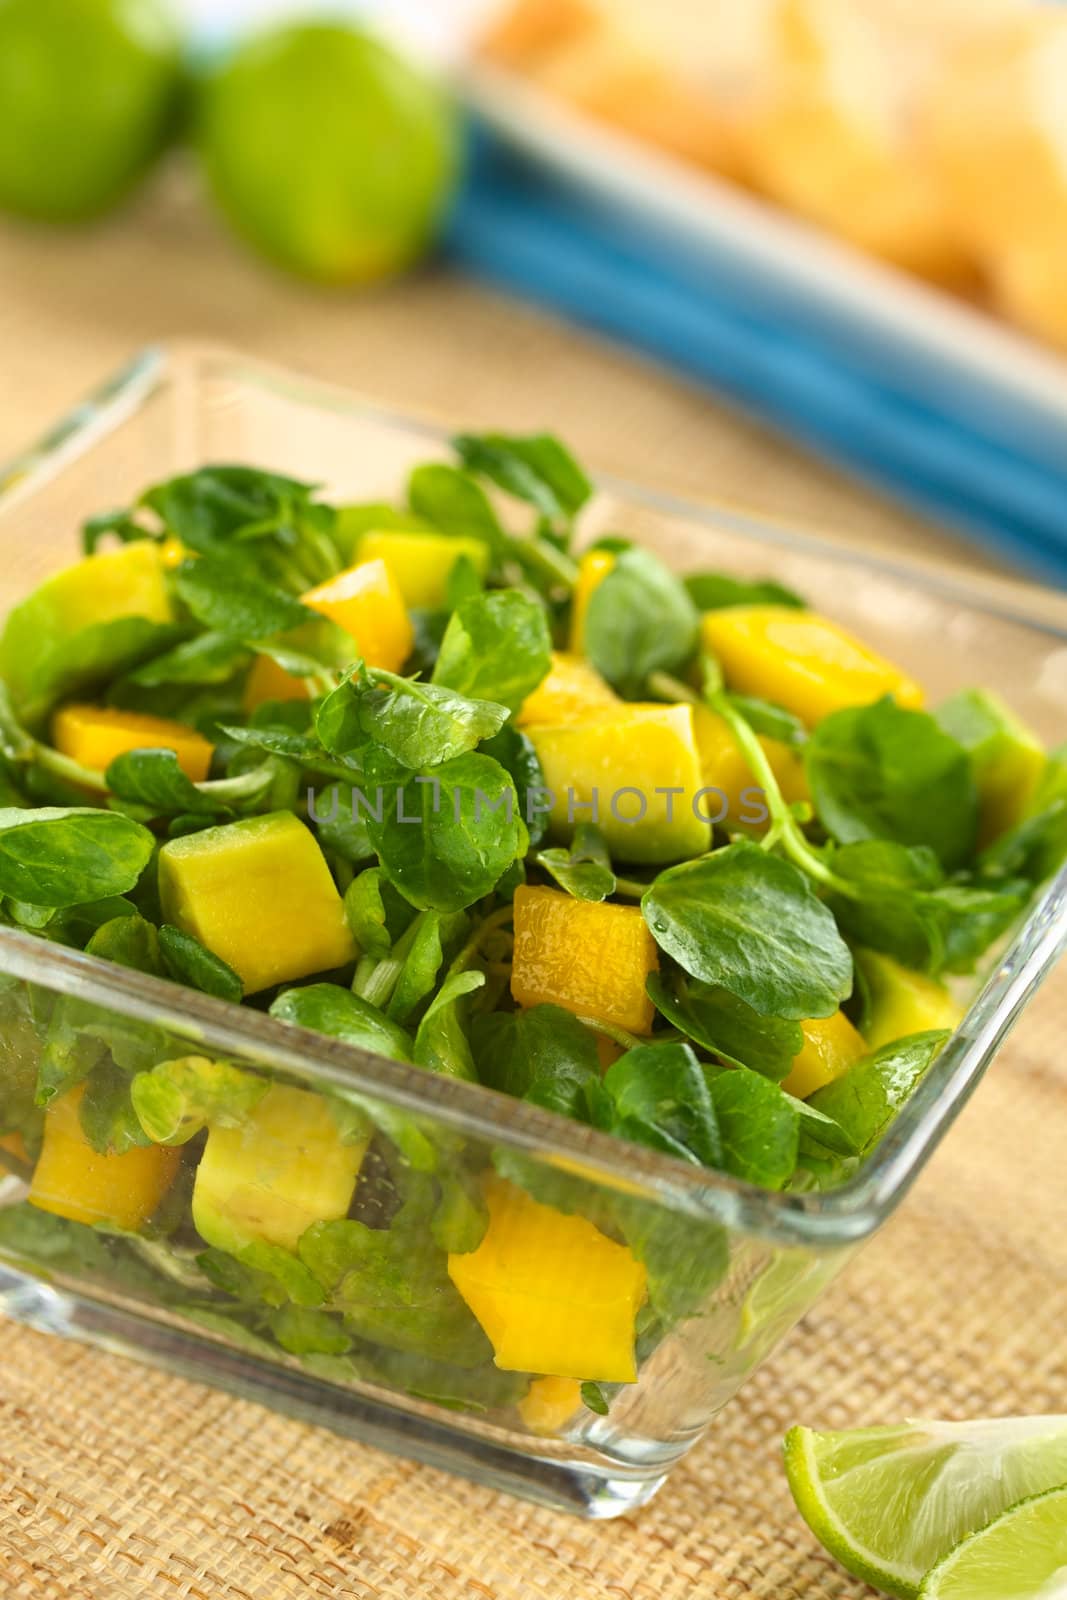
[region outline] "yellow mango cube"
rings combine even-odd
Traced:
[[[869,996],[868,1013],[864,1034],[868,1049],[873,1051],[901,1037],[930,1030],[954,1029],[962,1018],[963,1008],[944,985],[927,975],[905,967],[889,956],[869,950],[855,951],[856,965],[866,984]]]
[[[702,706],[694,709],[694,724],[704,784],[720,791],[727,797],[729,808],[726,820],[731,826],[738,825],[761,830],[767,824],[754,821],[753,814],[763,804],[759,796],[746,796],[745,791],[760,787],[726,720]],[[760,735],[759,740],[786,802],[790,804],[811,801],[803,761],[798,753],[783,741]]]
[[[244,710],[250,713],[266,702],[284,702],[310,699],[311,691],[308,679],[289,672],[271,657],[263,654],[257,654],[249,671],[243,692],[242,703]]]
[[[691,705],[621,704],[591,712],[579,723],[526,726],[526,731],[538,754],[546,786],[552,796],[550,830],[556,840],[569,840],[578,821],[596,821],[616,859],[629,862],[660,864],[684,860],[710,849],[709,816],[714,817],[719,806],[715,796],[700,796],[704,786]]]
[[[438,611],[446,606],[449,580],[456,565],[462,557],[466,557],[483,580],[488,574],[490,559],[489,548],[483,540],[474,537],[399,530],[370,531],[361,536],[358,548],[361,563],[380,560],[386,563],[406,606]]]
[[[516,720],[519,727],[581,722],[589,712],[621,704],[618,697],[610,686],[583,657],[571,653],[553,651],[550,671],[542,682],[524,702]]]
[[[833,621],[814,614],[783,606],[756,605],[729,607],[705,613],[702,624],[702,643],[720,662],[730,689],[778,704],[812,726],[836,710],[873,703],[889,693],[903,708],[921,708],[924,699],[920,685]]]
[[[247,994],[347,965],[356,952],[340,895],[314,835],[290,812],[279,812],[218,826],[166,843],[159,853],[159,886],[165,920],[193,935],[238,973]]]
[[[581,1404],[581,1379],[547,1376],[534,1379],[527,1393],[517,1406],[524,1423],[534,1433],[545,1437],[556,1435],[579,1408]]]
[[[791,1070],[781,1086],[786,1092],[801,1099],[805,1099],[840,1076],[869,1051],[868,1044],[842,1011],[838,1010],[828,1018],[804,1020],[801,1024],[804,1041],[801,1051],[794,1057]]]
[[[495,1176],[485,1183],[490,1224],[477,1251],[448,1257],[449,1277],[492,1342],[498,1368],[588,1381],[631,1382],[637,1377],[634,1347],[635,1318],[645,1296],[646,1271],[627,1248],[609,1239],[584,1218],[541,1205],[519,1187]]]
[[[580,559],[578,577],[573,591],[569,643],[570,652],[584,654],[585,642],[585,625],[590,600],[597,587],[614,568],[617,558],[612,552],[605,550],[591,550]]]
[[[118,755],[134,750],[165,749],[175,751],[182,771],[192,782],[202,782],[208,777],[214,746],[193,728],[174,721],[136,712],[71,703],[58,711],[53,721],[53,742],[56,749],[85,767],[102,773]]]
[[[142,1228],[158,1208],[176,1176],[182,1156],[179,1150],[152,1145],[116,1154],[101,1154],[94,1150],[82,1131],[79,1113],[86,1087],[79,1085],[49,1105],[44,1121],[43,1143],[27,1199],[38,1209],[87,1225],[106,1224],[133,1232]]]
[[[646,979],[658,966],[657,947],[638,907],[577,900],[561,891],[537,886],[520,886],[514,896],[514,944],[511,991],[518,1005],[530,1007],[546,1002],[641,1035],[651,1031],[655,1009],[646,992]]]
[[[208,1244],[235,1253],[257,1241],[294,1251],[302,1234],[316,1222],[340,1220],[348,1211],[370,1137],[345,1143],[327,1102],[320,1094],[275,1083],[239,1124],[212,1124],[196,1177],[192,1206],[194,1226]]]
[[[368,666],[396,672],[403,666],[413,647],[414,634],[402,594],[386,562],[376,559],[361,562],[301,596],[304,604],[337,624],[354,639],[359,652]]]

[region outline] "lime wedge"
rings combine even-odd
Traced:
[[[1016,1504],[996,1520],[958,1545],[926,1577],[920,1589],[921,1600],[1067,1600],[1067,1485]]]
[[[1023,1499],[1067,1483],[1067,1415],[961,1423],[927,1422],[831,1433],[796,1427],[785,1438],[786,1469],[797,1506],[820,1542],[851,1574],[905,1600],[917,1595],[922,1577],[962,1540]],[[1046,1600],[1061,1594],[1053,1588]]]

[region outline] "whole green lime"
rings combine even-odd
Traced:
[[[176,39],[166,13],[158,0],[0,0],[0,207],[26,217],[62,222],[88,218],[103,212],[124,194],[161,150],[175,122],[182,77]]]
[[[458,165],[458,130],[452,109],[443,90],[379,41],[345,25],[311,24],[291,27],[251,40],[203,84],[198,122],[200,149],[217,202],[239,232],[271,260],[296,274],[325,283],[364,283],[397,271],[418,257],[430,240],[450,196]]]

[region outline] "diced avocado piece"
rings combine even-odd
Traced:
[[[8,685],[17,709],[30,721],[36,721],[57,697],[135,657],[156,626],[173,622],[174,618],[159,548],[153,541],[135,541],[116,551],[89,556],[47,580],[9,614],[0,639],[0,676]],[[72,640],[88,631],[88,637],[81,639],[77,659],[72,654]],[[131,626],[120,631],[112,625],[125,621]]]
[[[968,751],[979,794],[980,808],[979,847],[984,847],[1024,818],[1046,767],[1046,751],[1038,739],[993,692],[976,688],[961,692],[942,704],[934,714],[940,726]]]
[[[164,844],[159,855],[159,887],[164,920],[197,938],[239,974],[247,994],[346,965],[357,954],[341,898],[318,844],[308,829],[291,812],[277,812],[211,828]]]
[[[239,1123],[212,1124],[196,1176],[192,1204],[193,1222],[199,1234],[210,1245],[235,1255],[260,1242],[295,1252],[300,1237],[313,1223],[339,1220],[347,1214],[369,1139],[346,1143],[327,1101],[316,1093],[274,1083]]]
[[[854,959],[867,993],[867,1012],[862,1031],[869,1049],[876,1050],[895,1040],[912,1034],[943,1029],[954,1030],[963,1015],[963,1008],[944,985],[924,974],[907,968],[885,954],[862,949],[854,951]]]
[[[626,862],[659,864],[685,860],[710,848],[709,816],[716,816],[720,802],[716,795],[701,795],[704,785],[694,729],[693,708],[688,705],[622,704],[589,714],[580,724],[538,725],[525,729],[541,761],[546,786],[554,798],[550,814],[550,831],[556,839],[569,840],[578,821],[596,821],[614,857]]]
[[[466,557],[482,580],[487,576],[490,562],[489,548],[483,540],[472,537],[392,530],[372,530],[362,534],[358,549],[360,561],[383,560],[392,574],[407,606],[432,610],[446,607],[449,581],[453,569],[462,557]]]

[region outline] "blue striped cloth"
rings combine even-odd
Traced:
[[[1067,587],[1067,437],[1056,437],[1020,411],[932,371],[917,373],[876,342],[847,334],[755,283],[728,263],[699,262],[618,215],[595,209],[480,130],[473,142],[468,179],[451,216],[446,247],[462,267],[628,344],[697,379],[819,452],[1047,581]]]

